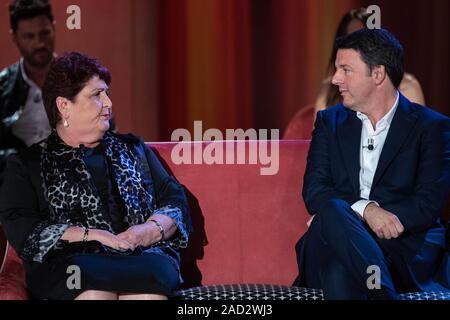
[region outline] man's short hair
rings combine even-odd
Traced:
[[[370,73],[375,66],[382,65],[385,67],[387,74],[395,88],[398,88],[403,78],[403,58],[404,54],[403,47],[393,34],[385,29],[368,29],[364,28],[344,36],[337,38],[335,42],[335,50],[344,49],[352,49],[360,53],[362,59],[367,66],[368,66]]]
[[[9,5],[10,25],[11,29],[16,32],[18,25],[19,21],[33,18],[41,15],[46,16],[52,23],[54,20],[51,5],[48,0],[15,0]]]

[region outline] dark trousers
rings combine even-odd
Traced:
[[[397,295],[390,270],[395,263],[397,268],[401,262],[392,260],[390,253],[389,240],[382,240],[378,239],[345,201],[333,200],[323,206],[321,210],[315,217],[303,240],[304,276],[308,287],[319,288],[323,289],[325,299],[396,299]],[[374,267],[379,271],[380,288],[378,290],[374,282],[374,278],[370,278],[374,273]]]

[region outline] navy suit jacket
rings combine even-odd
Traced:
[[[408,252],[403,252],[408,260],[417,255],[425,241],[444,247],[446,246],[445,229],[440,221],[440,216],[448,196],[450,187],[450,118],[422,106],[411,102],[400,94],[398,105],[382,150],[371,188],[370,199],[378,202],[380,206],[396,215],[406,229],[400,238]],[[360,199],[359,181],[360,163],[360,144],[362,124],[356,113],[341,104],[328,109],[318,112],[308,157],[304,179],[303,196],[307,208],[310,214],[316,214],[326,202],[335,199],[345,200],[351,205]]]

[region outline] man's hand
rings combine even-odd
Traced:
[[[385,210],[378,206],[374,203],[370,203],[365,209],[363,216],[365,220],[369,226],[376,234],[380,239],[386,239],[397,238],[404,232],[404,228],[397,216],[390,212]]]

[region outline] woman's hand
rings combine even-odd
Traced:
[[[100,242],[104,245],[112,248],[118,250],[125,251],[129,249],[134,250],[136,246],[132,243],[113,234],[107,231],[99,229],[90,229],[89,231],[88,240],[96,240]]]
[[[122,240],[130,243],[136,246],[142,246],[146,247],[160,240],[161,235],[156,226],[152,223],[145,223],[141,224],[132,226],[124,232],[117,235],[118,238]]]

